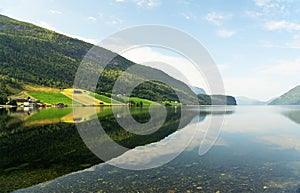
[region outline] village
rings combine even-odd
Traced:
[[[5,106],[8,107],[14,107],[29,108],[38,108],[55,107],[65,107],[68,106],[62,103],[61,103],[50,105],[44,104],[46,103],[41,103],[40,100],[33,99],[29,97],[27,98],[10,98],[6,104]]]

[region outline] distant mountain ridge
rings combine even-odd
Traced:
[[[300,85],[293,88],[284,94],[270,102],[269,105],[300,105]]]
[[[197,95],[199,100],[199,104],[208,105],[237,105],[236,99],[232,96],[218,95],[214,95],[201,94]]]
[[[259,100],[246,97],[242,96],[237,96],[236,98],[235,96],[237,103],[237,105],[266,105],[268,102],[261,101]]]
[[[197,95],[202,94],[206,94],[206,91],[202,88],[195,86],[193,86],[191,87],[193,92]]]

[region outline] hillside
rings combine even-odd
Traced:
[[[68,37],[46,29],[27,23],[19,21],[0,15],[0,98],[4,98],[9,95],[18,93],[23,90],[24,85],[31,84],[63,89],[72,87],[76,71],[80,63],[85,55],[93,45],[73,38]],[[172,88],[160,82],[150,81],[138,85],[131,96],[143,98],[155,101],[160,101],[165,100],[174,101],[179,100]],[[97,93],[104,92],[111,92],[115,81],[123,71],[134,64],[134,63],[120,56],[116,56],[109,64],[100,78],[97,87]],[[175,86],[174,89],[186,97],[186,103],[188,103],[190,97],[193,93],[187,85],[169,76],[163,72],[149,67],[138,65],[141,71],[150,73],[163,78],[169,82],[173,82]],[[127,73],[123,78],[124,84],[128,85],[132,84],[138,80],[145,80],[145,73],[135,74]],[[99,48],[102,58],[115,54],[103,48]]]
[[[273,100],[269,105],[300,105],[300,86],[297,86],[295,87],[279,97]]]
[[[4,104],[7,97],[25,91],[31,91],[29,88],[36,86],[55,88],[60,90],[73,87],[75,75],[82,60],[87,53],[94,45],[36,26],[32,24],[19,21],[0,15],[0,104]],[[180,95],[184,104],[196,104],[195,95],[193,91],[185,84],[161,71],[153,68],[136,64],[119,55],[100,47],[96,47],[97,60],[96,63],[100,63],[99,69],[90,68],[86,69],[91,77],[98,75],[98,70],[103,70],[97,84],[96,93],[100,94],[104,93],[108,94],[112,92],[112,88],[122,73],[121,82],[124,86],[120,86],[119,94],[125,94],[129,85],[134,85],[138,81],[143,82],[134,89],[130,97],[136,97],[160,102],[165,101],[179,101],[177,94]],[[200,96],[199,101],[201,105],[210,104],[209,100],[205,101]],[[89,91],[89,81],[83,83],[84,89]],[[134,71],[123,73],[126,70],[135,64]],[[155,81],[145,81],[153,78],[151,77],[156,77],[163,82]],[[104,65],[111,56],[116,56],[109,60],[108,64],[104,69]],[[93,64],[94,60],[89,60],[90,64]],[[161,82],[169,83],[167,85]]]

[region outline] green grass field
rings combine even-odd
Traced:
[[[138,103],[142,102],[144,106],[149,106],[151,104],[159,104],[155,102],[150,100],[138,98],[136,97],[131,97],[130,96],[129,101],[131,101],[137,104]],[[128,100],[128,97],[124,96],[120,96],[120,98],[122,98],[124,100]]]
[[[167,106],[179,106],[182,104],[178,103],[171,101],[172,102],[168,101],[164,101],[163,104]]]
[[[104,103],[113,104],[123,104],[123,103],[116,100],[110,98],[106,96],[97,94],[95,92],[95,95],[92,93],[89,95],[92,96],[99,100],[103,101]]]
[[[27,94],[36,99],[38,99],[42,102],[48,104],[56,104],[61,103],[69,105],[72,105],[72,99],[67,96],[63,93],[59,92],[51,92],[33,91],[28,91]],[[102,101],[106,104],[123,104],[123,103],[119,101],[103,95],[95,94],[91,93],[87,96],[95,97],[95,99]],[[130,97],[129,100],[130,101],[134,102],[136,104],[140,104],[140,102],[142,102],[144,106],[148,106],[151,104],[158,104],[158,103],[145,99],[143,99],[135,97]],[[121,95],[120,100],[128,100],[128,97],[124,96],[122,96]],[[77,102],[76,104],[82,104]]]
[[[68,114],[72,112],[72,108],[47,108],[49,109],[44,109],[39,112],[35,114],[34,114],[28,118],[28,121],[32,121],[49,120],[53,120],[60,119]]]
[[[28,91],[28,94],[33,97],[33,98],[38,99],[42,102],[48,104],[56,104],[60,103],[67,104],[71,105],[73,100],[63,94],[59,92],[48,92],[32,91]]]

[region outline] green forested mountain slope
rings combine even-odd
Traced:
[[[269,105],[300,105],[300,86],[297,86],[295,87],[279,97],[273,100]]]
[[[11,86],[18,88],[23,84],[33,84],[57,88],[66,88],[73,86],[74,77],[78,67],[84,56],[94,45],[75,39],[71,38],[31,24],[11,19],[0,15],[0,79],[14,82]],[[97,92],[111,92],[115,81],[121,73],[134,63],[118,55],[105,70],[98,83]],[[143,84],[134,90],[133,95],[138,97],[147,98],[151,100],[177,100],[175,93],[171,88],[159,82],[150,81]],[[187,96],[193,92],[183,83],[174,79],[161,71],[146,67],[140,67],[147,71],[159,74],[176,83],[178,91],[185,93]],[[138,77],[129,73],[129,78],[124,80],[128,85],[138,79],[142,79],[145,77]],[[15,93],[16,89],[5,88],[2,95]],[[108,55],[112,52],[99,47],[103,55]],[[3,88],[7,85],[0,84]]]
[[[80,40],[68,37],[32,24],[19,21],[0,15],[0,98],[4,98],[7,96],[20,92],[25,84],[45,86],[56,88],[68,88],[73,86],[74,78],[77,70],[83,58],[93,45]],[[127,86],[132,85],[139,80],[147,80],[149,73],[156,77],[160,77],[163,82],[172,82],[173,89],[169,86],[158,81],[147,81],[141,84],[133,90],[132,96],[143,98],[155,101],[178,101],[175,91],[185,98],[184,103],[189,104],[195,95],[191,89],[186,84],[171,77],[162,71],[141,65],[137,65],[136,72],[126,73],[122,78],[122,83]],[[96,91],[98,93],[104,92],[110,93],[117,79],[126,69],[135,64],[121,56],[117,55],[114,59],[110,61],[99,79]],[[97,47],[101,57],[106,58],[115,54],[110,51],[103,48]],[[92,68],[91,73],[97,73]],[[203,104],[202,99],[199,104]]]
[[[0,15],[0,67],[1,73],[13,78],[17,79],[26,83],[31,83],[53,87],[66,87],[71,85],[72,78],[82,57],[89,49],[91,45],[78,40],[73,39],[39,27],[29,24],[10,19]]]

